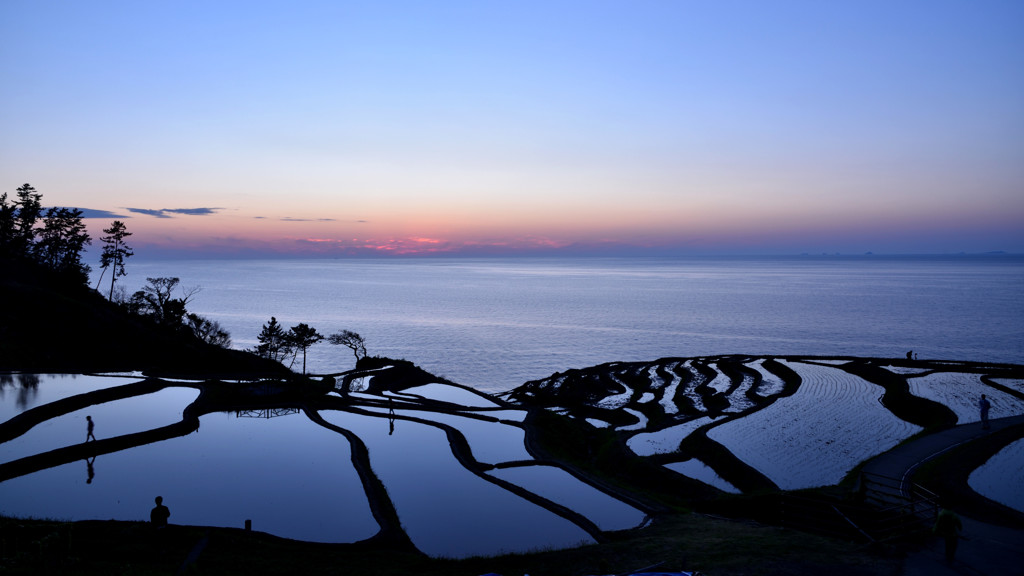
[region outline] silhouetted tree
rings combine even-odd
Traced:
[[[36,261],[51,270],[72,276],[83,283],[87,282],[88,273],[90,268],[81,261],[81,255],[84,247],[92,241],[82,219],[82,211],[78,209],[58,208],[51,208],[46,212],[44,226],[38,232],[39,239],[33,249]]]
[[[14,202],[9,202],[7,193],[3,193],[0,197],[0,257],[13,257],[18,255],[14,249],[14,241],[16,226],[17,204]]]
[[[17,207],[17,212],[14,217],[13,248],[14,253],[20,256],[30,256],[35,236],[35,226],[42,212],[41,196],[31,184],[27,183],[17,189],[18,199],[15,203]]]
[[[126,230],[125,225],[120,221],[114,221],[111,227],[102,231],[109,236],[100,237],[104,245],[101,257],[101,267],[105,272],[108,267],[112,267],[112,273],[110,293],[108,299],[112,300],[115,278],[126,275],[124,264],[125,260],[134,254],[129,246],[123,240],[133,234]]]
[[[286,336],[287,341],[294,347],[296,351],[301,350],[303,354],[303,374],[306,374],[306,352],[309,347],[325,338],[313,328],[303,323],[298,324],[298,325],[291,327]]]
[[[257,337],[259,343],[254,351],[257,355],[277,361],[280,361],[291,352],[292,349],[286,333],[282,326],[278,323],[275,317],[271,317],[270,322],[263,325],[261,332]]]
[[[180,279],[176,277],[167,277],[151,278],[147,277],[148,284],[133,295],[130,304],[130,310],[138,314],[151,317],[159,324],[175,327],[182,325],[186,316],[186,305],[199,290],[199,288],[182,288],[183,296],[179,298],[174,297],[174,290],[180,284]]]
[[[346,330],[327,336],[328,343],[335,345],[341,345],[349,348],[354,352],[357,363],[361,357],[366,357],[365,340],[357,333],[347,330]]]
[[[20,259],[28,259],[33,256],[32,252],[36,232],[35,227],[42,211],[41,202],[41,195],[31,185],[27,183],[17,189],[17,198],[9,202],[6,192],[0,198],[0,255]]]
[[[82,219],[82,210],[63,208],[51,208],[43,215],[40,194],[29,184],[25,184],[17,189],[17,198],[11,203],[6,193],[0,196],[0,257],[34,262],[43,267],[65,275],[81,283],[87,282],[89,267],[81,262],[81,256],[85,246],[91,242]]]
[[[229,333],[216,322],[192,313],[187,314],[188,325],[196,336],[205,342],[224,348],[230,348],[231,344],[231,338]]]
[[[199,292],[199,287],[180,288],[180,279],[176,277],[149,277],[146,286],[135,292],[125,305],[129,312],[152,319],[155,323],[178,330],[186,329],[202,341],[228,349],[231,345],[231,335],[218,323],[193,313],[187,312],[187,305],[195,294]],[[175,295],[175,290],[181,291],[180,298]]]

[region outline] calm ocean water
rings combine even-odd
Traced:
[[[595,259],[216,260],[128,262],[125,284],[133,292],[149,277],[177,276],[183,285],[201,287],[188,309],[220,322],[231,333],[236,349],[253,347],[262,325],[274,315],[286,328],[303,321],[325,334],[348,328],[364,336],[370,354],[409,359],[432,373],[493,393],[560,371],[614,361],[654,360],[660,357],[735,354],[865,355],[901,358],[910,349],[928,358],[1024,363],[1024,256],[993,255],[934,257],[763,257],[757,258]],[[353,368],[354,358],[348,349],[320,343],[309,350],[309,371],[328,374]]]

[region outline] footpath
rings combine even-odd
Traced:
[[[944,544],[940,538],[931,539],[923,548],[908,553],[904,563],[904,576],[934,576],[957,575],[986,576],[1024,576],[1024,525],[1013,527],[985,522],[971,517],[971,510],[954,508],[963,523],[962,535],[953,564],[947,564],[944,557]],[[1024,415],[991,420],[991,429],[984,430],[980,422],[962,425],[925,436],[898,447],[867,462],[863,468],[865,472],[893,478],[907,484],[919,466],[953,449],[1003,429],[1024,423]]]

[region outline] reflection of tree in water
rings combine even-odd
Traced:
[[[0,374],[0,396],[2,398],[7,387],[15,389],[17,393],[16,404],[19,410],[24,411],[37,395],[40,381],[39,375],[33,374],[20,373],[18,374]]]
[[[277,417],[300,413],[298,408],[264,408],[266,409],[246,410],[240,410],[235,412],[237,418],[263,418],[267,419]]]
[[[6,389],[9,386],[13,387],[15,374],[5,373],[0,375],[0,400],[4,397]]]

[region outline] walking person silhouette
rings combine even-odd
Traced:
[[[95,441],[96,439],[94,435],[94,423],[90,415],[86,415],[87,425],[87,437],[86,442],[91,441],[89,440]]]

